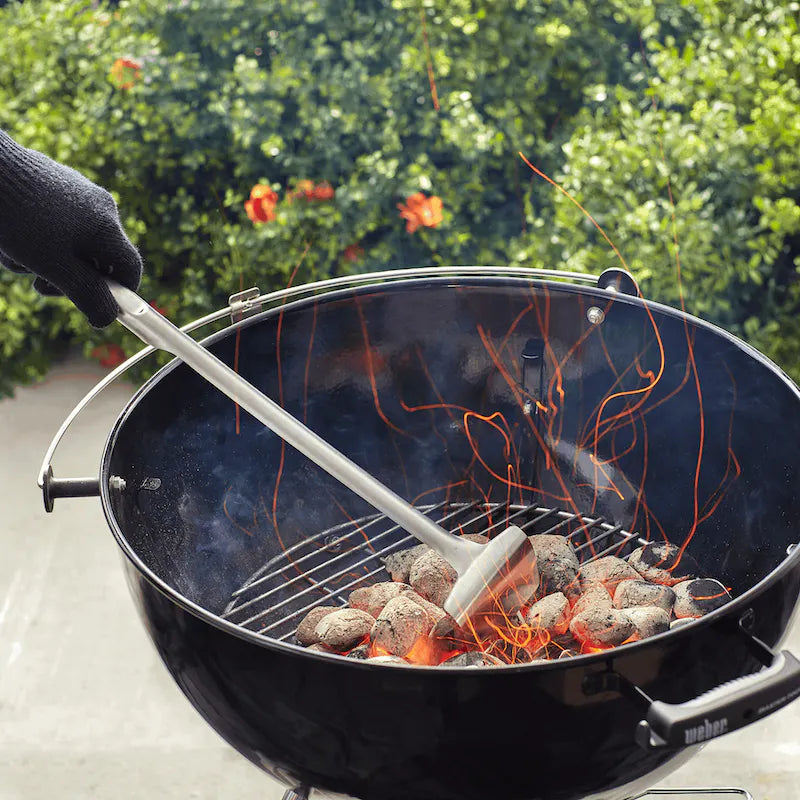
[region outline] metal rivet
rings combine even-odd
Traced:
[[[587,309],[587,318],[591,324],[599,324],[604,321],[605,315],[602,309],[598,307],[594,306]]]
[[[323,547],[326,551],[335,553],[340,551],[344,543],[344,538],[336,535],[328,535],[323,540]]]
[[[791,544],[787,547],[786,552],[787,555],[791,555],[797,547],[797,543],[792,543],[794,544]]]
[[[125,490],[126,486],[126,481],[122,477],[113,475],[109,477],[109,488],[113,491],[117,491],[121,492]]]

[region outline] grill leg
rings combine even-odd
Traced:
[[[737,797],[747,800],[754,800],[751,794],[745,790],[733,788],[690,788],[685,789],[652,789],[632,799],[633,800],[650,800],[657,797],[694,798],[699,796],[714,795],[724,798]]]
[[[282,800],[308,800],[310,789],[307,787],[299,786],[292,789],[288,789],[283,796]]]

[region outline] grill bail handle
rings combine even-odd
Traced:
[[[106,281],[120,309],[117,319],[144,342],[181,358],[186,364],[292,446],[421,541],[435,549],[450,562],[460,576],[466,573],[487,546],[464,540],[452,535],[416,508],[385,486],[290,414],[164,317],[134,292],[111,280]],[[520,537],[527,539],[520,530]]]
[[[636,727],[636,741],[643,749],[683,748],[704,742],[746,726],[789,704],[800,696],[800,661],[787,650],[776,653],[754,637],[750,637],[753,645],[760,651],[759,655],[772,662],[763,670],[728,682],[684,703],[673,704],[652,700],[645,717]],[[638,689],[640,697],[645,694]]]

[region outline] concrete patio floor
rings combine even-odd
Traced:
[[[158,659],[138,619],[123,579],[118,548],[109,532],[97,499],[60,500],[53,515],[45,514],[36,480],[39,464],[55,430],[74,405],[104,373],[94,365],[73,359],[55,368],[43,383],[18,390],[14,398],[0,401],[0,507],[4,512],[0,536],[0,800],[109,798],[128,800],[150,797],[162,800],[236,798],[240,800],[279,800],[284,789],[232,750],[203,722],[179,692]],[[800,705],[800,701],[753,726],[715,741],[663,786],[742,786],[757,800],[793,800],[800,797]],[[123,384],[108,389],[70,431],[53,464],[58,477],[96,474],[105,437],[133,389]],[[800,625],[796,620],[786,644],[800,655]]]

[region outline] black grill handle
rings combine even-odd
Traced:
[[[653,701],[646,714],[646,718],[639,723],[636,730],[636,742],[645,749],[680,748],[698,744],[748,725],[787,705],[800,696],[800,661],[788,650],[773,655],[772,663],[761,671],[733,680],[711,690],[690,701],[678,704]]]
[[[100,483],[99,478],[87,477],[79,478],[57,479],[53,475],[51,466],[43,476],[42,485],[43,498],[45,509],[48,513],[53,511],[55,499],[67,497],[95,497],[100,495]]]

